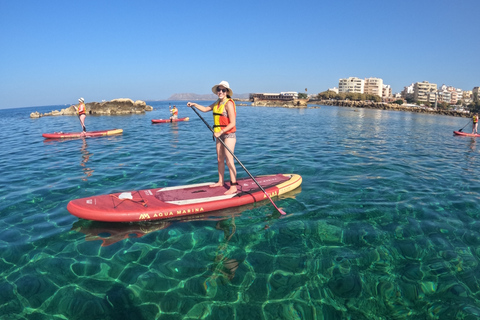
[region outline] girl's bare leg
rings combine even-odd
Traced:
[[[80,121],[82,126],[82,130],[86,131],[85,130],[85,126],[84,121],[85,123],[85,117],[87,117],[83,114],[81,115],[80,116]]]
[[[226,151],[222,143],[217,139],[216,142],[217,157],[218,167],[218,171],[219,179],[217,183],[210,185],[210,187],[216,187],[223,186],[224,182],[225,160],[225,153]]]
[[[224,193],[227,194],[232,194],[237,192],[237,186],[232,184],[236,182],[236,176],[237,174],[235,166],[234,159],[233,155],[229,152],[222,146],[224,150],[225,157],[226,159],[228,169],[229,167],[230,180],[232,183],[229,189]],[[225,143],[230,150],[234,153],[235,146],[236,142],[236,138],[227,138],[226,140],[225,138]]]

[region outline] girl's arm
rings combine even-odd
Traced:
[[[196,103],[188,102],[187,105],[189,107],[194,107],[203,112],[207,112],[213,110],[214,103],[207,107],[200,105]]]

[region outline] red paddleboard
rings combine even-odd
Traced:
[[[134,222],[182,217],[192,215],[239,206],[268,199],[266,195],[251,178],[238,179],[237,194],[223,195],[229,188],[229,182],[220,187],[211,187],[212,182],[199,184],[124,192],[83,198],[70,201],[67,206],[67,210],[73,215],[83,219],[99,221],[116,222]],[[256,181],[263,187],[270,197],[277,196],[293,190],[300,186],[302,182],[301,176],[294,174],[278,174],[254,177]]]
[[[457,131],[453,131],[454,135],[466,136],[473,137],[480,137],[480,134],[474,134],[468,133]]]
[[[43,137],[49,139],[56,139],[73,138],[94,137],[107,136],[119,134],[123,133],[123,129],[110,129],[112,130],[92,131],[88,131],[84,133],[82,132],[67,133],[61,132],[48,133],[42,134]]]
[[[171,119],[151,119],[152,123],[165,123],[174,122],[189,121],[189,117],[183,117],[185,118]]]

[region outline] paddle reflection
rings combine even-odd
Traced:
[[[170,123],[170,130],[172,134],[171,139],[171,148],[177,148],[179,140],[179,126],[178,122],[174,122]]]
[[[470,149],[474,152],[475,152],[476,146],[476,140],[475,138],[471,138],[470,145]]]
[[[94,170],[86,166],[86,165],[89,160],[91,155],[94,155],[88,151],[87,148],[88,146],[85,138],[82,138],[83,142],[82,141],[81,154],[81,160],[80,165],[82,168],[82,170],[85,175],[86,176],[82,178],[83,181],[87,181],[87,177],[89,177],[93,174]]]

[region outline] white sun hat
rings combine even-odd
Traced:
[[[229,87],[229,83],[226,81],[222,81],[218,84],[213,86],[212,88],[212,92],[215,94],[217,94],[217,87],[222,86],[227,89],[228,93],[229,96],[232,97],[233,93],[232,89]]]
[[[77,100],[80,102],[84,102],[84,98],[82,97]]]

